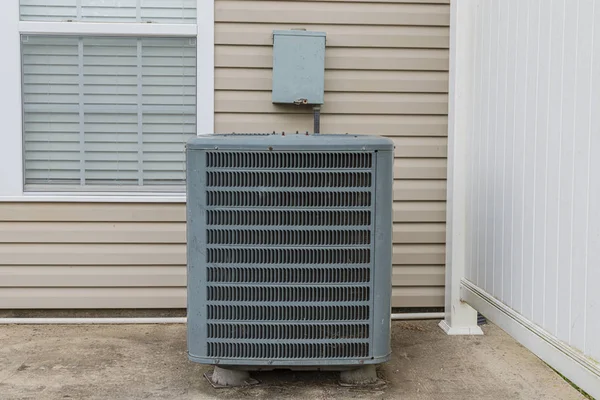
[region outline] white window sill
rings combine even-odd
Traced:
[[[35,193],[31,192],[16,196],[0,196],[0,202],[94,202],[117,203],[186,203],[186,193],[180,193],[100,193],[96,192],[92,193]]]
[[[67,34],[90,35],[127,36],[183,36],[196,37],[198,33],[197,24],[166,24],[162,23],[158,24],[126,22],[128,23],[112,22],[58,22],[36,21],[19,21],[19,32],[24,35],[35,34]]]

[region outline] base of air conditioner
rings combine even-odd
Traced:
[[[238,366],[234,368],[215,366],[213,371],[205,373],[204,376],[215,389],[252,386],[260,383],[259,381],[251,377],[249,370],[242,369]],[[325,367],[317,369],[324,371],[340,371],[339,385],[347,387],[380,386],[385,385],[384,381],[378,378],[375,364],[367,364],[367,365],[347,367],[347,369],[341,370],[337,367],[329,368]],[[296,368],[291,368],[294,370],[314,370],[314,368],[307,367],[302,369]],[[254,366],[253,371],[259,371],[258,367]],[[275,369],[288,369],[286,368],[272,368]]]
[[[196,356],[188,352],[188,359],[193,362],[208,365],[212,365],[233,370],[254,371],[267,371],[281,369],[300,371],[342,371],[356,369],[365,365],[380,364],[389,361],[391,357],[391,352],[383,356],[365,358],[347,359],[338,358],[334,359],[325,358],[321,359],[236,359],[214,358]]]

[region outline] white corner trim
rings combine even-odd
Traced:
[[[0,151],[0,196],[18,195],[22,194],[23,185],[22,156],[22,136],[21,132],[22,126],[21,101],[21,54],[18,24],[19,8],[19,2],[15,0],[2,2],[2,12],[0,12],[0,54],[2,54],[2,72],[0,76],[0,87],[2,91],[0,97],[0,120],[2,124]]]
[[[453,327],[448,324],[446,320],[442,320],[439,324],[439,327],[448,335],[484,335],[482,329],[478,326]]]
[[[472,47],[471,43],[474,29],[473,0],[459,0],[450,2],[450,28],[448,118],[448,140],[447,175],[446,232],[445,321],[441,326],[448,335],[479,335],[484,334],[477,325],[477,312],[460,300],[460,279],[465,276],[465,268],[468,264],[467,249],[468,229],[467,225],[468,205],[467,186],[469,152],[468,151],[468,140],[470,113],[472,100],[471,92],[472,80]]]
[[[510,335],[541,359],[551,366],[593,397],[600,399],[600,365],[530,321],[521,315],[466,279],[461,280],[461,298]]]
[[[35,21],[19,21],[19,32],[25,35],[29,34],[70,35],[74,34],[102,36],[102,35],[119,36],[184,36],[195,37],[197,34],[197,28],[195,24],[162,24],[140,23],[89,22],[57,22]]]
[[[214,118],[214,30],[214,0],[198,0],[197,7],[197,107],[196,131],[198,135],[205,135],[215,133]]]

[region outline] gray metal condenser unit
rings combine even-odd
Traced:
[[[187,143],[188,356],[192,361],[212,365],[261,368],[328,367],[348,367],[386,362],[390,355],[390,314],[391,304],[393,144],[389,139],[364,135],[229,134],[200,136]]]

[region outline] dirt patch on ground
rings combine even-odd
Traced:
[[[445,335],[435,321],[393,322],[392,342],[393,358],[378,369],[378,375],[385,384],[376,387],[356,388],[340,387],[336,372],[311,372],[277,371],[253,373],[253,377],[260,381],[260,385],[239,389],[213,389],[202,375],[211,368],[186,360],[186,325],[18,326],[0,326],[0,399],[12,400],[29,399],[41,400],[58,399],[183,399],[296,399],[307,400],[330,399],[548,399],[583,399],[581,395],[536,357],[494,325],[484,326],[485,336],[461,337]]]

